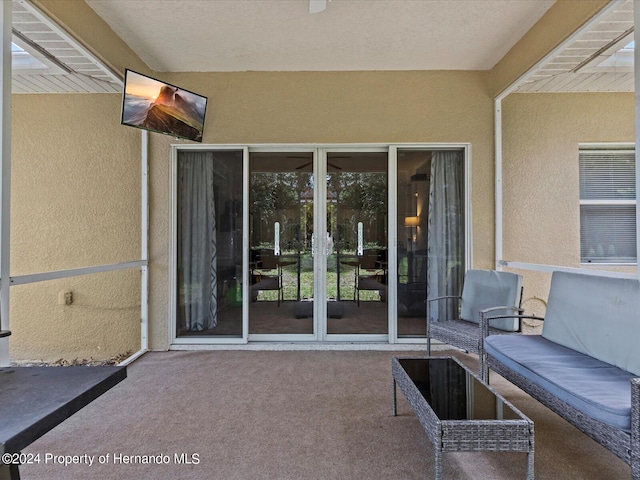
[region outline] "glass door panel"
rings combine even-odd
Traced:
[[[387,284],[388,216],[388,181],[387,176],[388,152],[327,152],[326,196],[327,256],[326,274],[327,334],[388,334]]]
[[[397,237],[398,241],[397,260],[397,331],[399,337],[425,337],[426,299],[447,295],[456,296],[460,295],[465,265],[464,153],[464,149],[435,150],[398,149],[397,168]],[[439,307],[432,303],[432,311]]]
[[[314,201],[313,152],[251,152],[249,158],[249,241],[250,249],[249,268],[250,272],[249,333],[253,335],[269,334],[286,335],[314,334],[314,313],[313,242]]]
[[[178,152],[176,168],[176,273],[176,323],[175,327],[176,337],[211,336],[231,338],[243,336],[242,297],[242,242],[243,150],[221,150],[205,151],[185,150]]]

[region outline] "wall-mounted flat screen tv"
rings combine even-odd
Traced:
[[[197,94],[127,69],[125,73],[123,103],[121,124],[195,141],[202,142],[203,131],[207,102],[207,98]]]

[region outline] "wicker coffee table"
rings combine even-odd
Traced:
[[[472,452],[476,451],[519,452],[527,453],[527,480],[534,480],[534,423],[456,359],[451,357],[396,358],[392,358],[393,392],[393,414],[397,416],[396,385],[400,387],[432,443],[435,451],[435,479],[440,480],[442,475],[442,457],[444,452]]]

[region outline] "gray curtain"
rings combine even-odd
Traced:
[[[436,151],[432,154],[430,178],[428,229],[428,247],[427,298],[449,295],[458,296],[464,268],[464,194],[463,171],[464,157],[462,151]],[[430,314],[433,320],[457,318],[458,312],[455,310],[458,302],[452,301],[432,302]]]
[[[190,331],[203,331],[217,326],[217,270],[216,221],[214,179],[215,160],[213,152],[181,152],[179,163],[180,176],[178,205],[180,206],[178,259],[180,272],[178,278],[180,291],[184,306],[184,329]]]

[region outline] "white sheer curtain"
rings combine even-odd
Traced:
[[[463,151],[434,151],[432,154],[430,180],[428,225],[428,243],[427,298],[449,295],[458,296],[460,292],[460,283],[464,270],[464,214]],[[429,315],[435,320],[457,318],[457,314],[454,310],[456,303],[452,301],[433,302]]]
[[[213,152],[181,152],[179,163],[179,175],[178,203],[180,210],[178,238],[179,242],[178,260],[180,272],[178,276],[180,296],[184,304],[184,329],[190,331],[203,331],[217,326],[217,253],[216,238],[217,234],[216,221],[214,181],[215,160]]]

